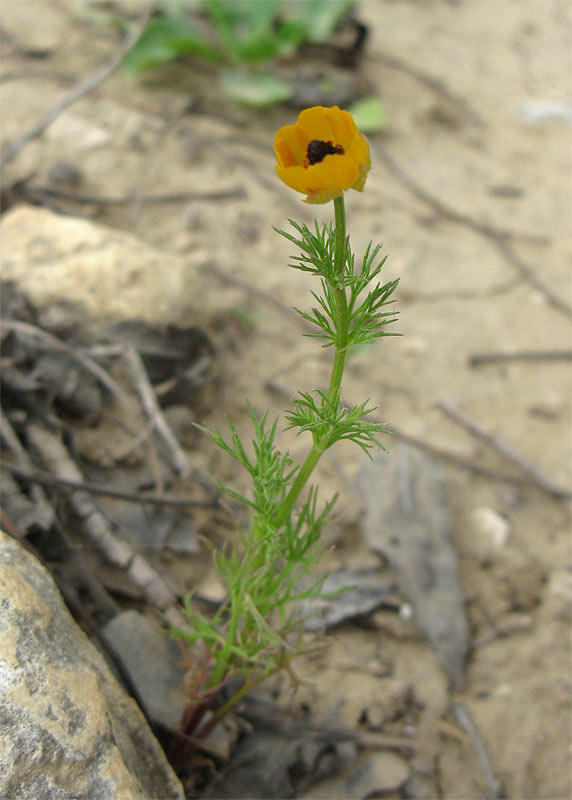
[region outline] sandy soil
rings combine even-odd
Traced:
[[[570,486],[570,364],[565,361],[509,361],[472,368],[467,361],[474,353],[563,350],[570,347],[570,318],[563,307],[570,300],[570,126],[564,119],[526,120],[525,113],[533,102],[565,103],[570,90],[570,3],[557,0],[534,2],[366,2],[358,10],[372,34],[361,70],[387,106],[389,122],[384,136],[372,138],[373,165],[365,194],[348,196],[348,228],[358,254],[372,237],[385,245],[387,278],[400,277],[398,338],[387,339],[350,359],[345,391],[348,403],[372,397],[391,427],[488,469],[522,474],[438,410],[439,399],[453,399],[495,434],[507,440],[560,488]],[[77,210],[161,248],[207,261],[289,307],[308,303],[308,277],[285,267],[292,248],[272,231],[290,216],[309,223],[314,213],[274,177],[271,142],[276,129],[296,117],[292,108],[255,112],[225,105],[208,70],[166,68],[138,83],[119,72],[69,109],[7,167],[8,180],[35,172],[42,183],[58,160],[77,165],[84,174],[83,192],[108,196],[244,187],[242,199]],[[510,798],[570,798],[570,505],[533,486],[517,487],[447,465],[461,578],[474,645],[464,692],[454,695],[470,709],[498,777]],[[364,709],[404,685],[414,688],[419,770],[428,765],[433,796],[462,799],[485,796],[486,781],[470,742],[446,717],[453,695],[431,649],[408,622],[379,611],[368,630],[348,626],[333,636],[326,657],[301,669],[314,681],[294,698],[293,706],[308,701],[316,711],[338,708],[343,721],[356,726]],[[109,59],[119,44],[108,28],[89,25],[74,13],[81,4],[22,0],[2,7],[2,26],[9,36],[3,59],[3,138],[15,139],[78,80]],[[222,381],[215,403],[203,422],[215,426],[227,415],[247,431],[246,401],[280,414],[287,401],[268,385],[272,381],[292,392],[327,384],[329,355],[301,336],[299,325],[247,290],[236,289],[236,303],[216,325]],[[357,527],[359,501],[352,484],[362,453],[342,446],[318,468],[324,492],[341,491],[341,523],[336,532],[335,564],[363,564],[368,558]],[[474,511],[488,507],[508,521],[508,542],[483,559],[483,530]],[[239,489],[243,480],[218,454],[202,448],[213,476],[222,468]],[[303,457],[309,443],[283,435],[294,456]],[[419,79],[430,75],[453,93],[452,98]],[[31,50],[47,50],[45,59],[31,58]],[[317,208],[318,219],[328,219],[329,207]],[[390,666],[388,677],[379,678],[380,663]],[[402,733],[398,714],[389,730]],[[511,231],[509,239],[499,238],[493,231]],[[246,315],[250,326],[236,323]]]

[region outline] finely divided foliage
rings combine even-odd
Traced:
[[[248,406],[254,433],[250,446],[245,447],[233,423],[228,420],[228,439],[219,430],[205,431],[217,445],[240,464],[249,473],[253,488],[247,496],[221,484],[221,488],[248,511],[244,523],[239,527],[235,545],[214,555],[215,562],[227,591],[227,599],[210,618],[198,613],[187,600],[185,609],[192,631],[175,631],[192,645],[200,642],[209,659],[209,672],[201,695],[193,698],[197,720],[202,719],[205,705],[233,673],[242,676],[241,688],[212,713],[212,722],[194,731],[196,736],[206,735],[219,718],[249,690],[283,667],[290,671],[290,662],[303,648],[297,600],[323,597],[323,578],[311,574],[322,552],[321,533],[331,516],[336,497],[319,508],[317,488],[310,488],[300,507],[296,508],[316,464],[326,450],[342,439],[353,442],[368,454],[373,446],[383,447],[377,437],[386,430],[366,417],[375,409],[367,401],[354,408],[346,408],[341,401],[341,385],[346,357],[351,348],[391,334],[387,327],[397,319],[392,306],[397,280],[382,284],[377,280],[386,259],[378,259],[381,246],[368,244],[358,272],[346,233],[343,192],[348,188],[363,188],[367,169],[357,185],[337,186],[335,171],[328,173],[327,158],[341,158],[336,152],[326,154],[319,165],[329,181],[327,189],[333,193],[336,226],[315,224],[313,228],[290,221],[295,233],[277,231],[300,249],[290,266],[319,278],[321,291],[311,291],[315,304],[309,313],[296,308],[301,317],[316,326],[316,332],[307,334],[321,339],[335,352],[328,390],[301,391],[286,414],[287,428],[310,434],[313,444],[303,464],[295,465],[288,453],[282,453],[276,445],[278,419],[269,424],[266,413],[259,416]],[[319,107],[306,116],[317,126],[316,136],[304,129],[305,138],[320,140],[325,125],[345,126],[361,149],[367,148],[343,111]],[[301,139],[289,130],[290,139],[277,136],[283,158],[289,160]]]

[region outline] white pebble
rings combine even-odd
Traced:
[[[494,557],[507,543],[510,530],[510,523],[505,517],[490,507],[481,507],[473,510],[471,514],[471,536],[468,543],[470,550],[482,560],[487,560]]]

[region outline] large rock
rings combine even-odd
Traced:
[[[102,656],[75,623],[67,610],[57,589],[46,569],[14,540],[0,532],[0,797],[25,800],[127,800],[147,798],[184,799],[183,790],[137,705],[122,689],[110,672]]]
[[[82,304],[89,315],[99,319],[139,317],[151,322],[198,324],[212,315],[229,308],[240,294],[236,289],[226,288],[209,275],[208,266],[210,255],[205,251],[196,251],[185,257],[152,248],[135,237],[85,219],[60,215],[46,209],[29,206],[16,206],[4,215],[0,224],[3,254],[2,274],[3,280],[14,280],[25,294],[37,305],[43,306],[64,300]]]

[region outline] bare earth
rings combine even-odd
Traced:
[[[371,138],[373,167],[363,195],[351,192],[347,202],[348,228],[358,255],[371,238],[384,243],[386,279],[400,277],[398,337],[351,357],[344,392],[348,404],[371,398],[389,425],[426,443],[494,471],[523,474],[444,414],[435,404],[442,399],[454,400],[492,433],[508,441],[558,487],[570,487],[570,361],[507,361],[471,367],[467,360],[476,353],[570,349],[570,118],[525,119],[527,104],[570,102],[570,5],[567,1],[383,2],[365,0],[358,13],[372,33],[361,71],[387,106],[387,133]],[[570,505],[537,487],[508,485],[448,463],[455,541],[473,644],[465,691],[452,695],[434,654],[410,622],[386,611],[375,612],[367,629],[349,625],[336,632],[320,660],[308,660],[298,671],[312,682],[283,701],[295,709],[306,701],[316,713],[337,711],[339,724],[357,725],[364,712],[413,687],[418,767],[433,773],[435,797],[474,798],[486,796],[486,778],[469,740],[446,714],[452,700],[462,701],[471,712],[499,781],[510,798],[570,798],[570,717]],[[160,205],[135,203],[115,208],[82,207],[76,211],[133,234],[152,245],[216,267],[288,307],[309,305],[309,277],[285,267],[292,250],[272,229],[296,221],[328,220],[330,207],[308,208],[273,175],[272,140],[277,127],[295,120],[293,109],[253,112],[225,105],[208,70],[170,67],[139,83],[119,72],[64,113],[6,168],[10,181],[35,171],[41,184],[56,161],[65,161],[82,168],[84,193],[106,197],[244,188],[242,198]],[[246,403],[280,414],[288,401],[273,383],[292,393],[328,384],[329,354],[301,335],[300,325],[245,288],[226,288],[229,306],[221,318],[219,297],[203,296],[204,324],[211,324],[220,356],[221,387],[202,423],[213,426],[230,416],[240,430],[248,431]],[[2,26],[10,36],[3,59],[3,140],[14,140],[69,90],[69,86],[111,58],[119,44],[109,29],[92,27],[73,15],[80,3],[23,0],[2,4]],[[374,563],[359,535],[360,502],[352,481],[363,454],[341,445],[317,470],[324,497],[339,490],[341,522],[330,534],[336,545],[329,565]],[[196,457],[205,471],[243,489],[245,478],[204,443]],[[488,552],[479,509],[491,509],[509,522],[507,542]],[[284,435],[284,446],[303,459],[309,442]],[[196,558],[175,571],[189,585],[197,571]],[[423,82],[415,72],[439,80],[455,97]],[[33,61],[25,50],[46,49],[50,58]],[[311,797],[337,796],[325,786]],[[392,731],[402,736],[398,713]],[[251,327],[240,324],[238,316],[247,314]],[[397,69],[392,57],[411,70]]]

